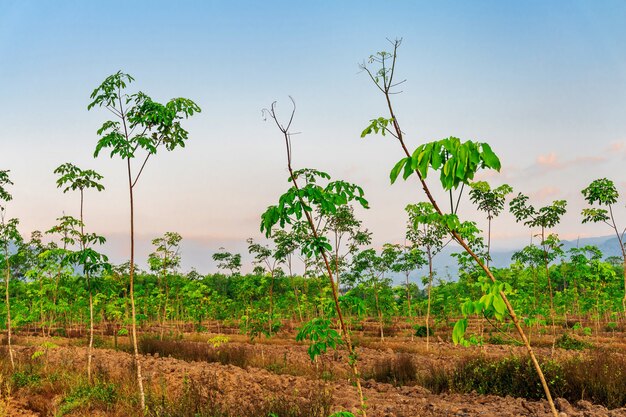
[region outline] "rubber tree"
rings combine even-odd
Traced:
[[[506,184],[493,188],[485,181],[479,181],[470,184],[471,188],[469,195],[470,199],[476,206],[478,210],[486,213],[488,222],[487,241],[487,254],[486,263],[488,267],[491,260],[490,254],[491,242],[492,220],[500,214],[504,208],[507,195],[513,191],[512,187]]]
[[[331,261],[334,267],[335,279],[339,291],[341,294],[341,270],[347,266],[348,257],[352,256],[363,246],[371,244],[371,233],[366,229],[362,228],[362,221],[356,218],[353,207],[347,205],[337,207],[337,212],[319,216],[325,221],[321,229],[321,233],[328,236],[332,247],[332,257]]]
[[[332,293],[332,300],[340,327],[342,340],[348,352],[348,361],[356,387],[360,406],[359,415],[366,417],[366,405],[361,384],[361,379],[358,369],[356,352],[346,326],[339,301],[338,291],[331,262],[332,250],[328,237],[320,234],[313,215],[315,211],[323,215],[336,213],[339,207],[354,202],[367,209],[368,204],[364,197],[364,193],[361,187],[344,181],[332,181],[329,174],[312,169],[293,170],[292,161],[292,132],[290,131],[296,110],[295,103],[292,98],[293,109],[286,123],[281,122],[276,112],[276,102],[272,103],[269,109],[264,109],[264,114],[273,121],[280,132],[285,146],[290,187],[287,192],[280,197],[277,205],[270,206],[261,217],[261,231],[271,238],[275,224],[284,229],[288,225],[303,220],[308,227],[308,233],[301,244],[301,251],[306,258],[322,259]],[[305,329],[315,330],[316,326],[310,322],[311,326],[305,325]],[[329,335],[333,333],[325,325],[324,334]],[[328,181],[324,188],[317,182]]]
[[[427,305],[427,310],[425,322],[426,330],[426,347],[429,351],[430,333],[431,295],[434,275],[434,257],[443,249],[448,232],[447,228],[431,217],[436,213],[432,203],[422,202],[420,203],[407,205],[405,209],[409,218],[407,225],[406,237],[415,247],[421,249],[425,255],[428,266]]]
[[[163,340],[165,325],[167,317],[169,294],[169,280],[171,276],[175,274],[181,263],[180,249],[181,235],[175,232],[166,232],[163,236],[152,240],[152,244],[155,248],[154,252],[150,253],[148,259],[148,263],[151,270],[156,274],[159,279],[160,283],[158,316],[160,317],[160,340]]]
[[[397,259],[399,252],[393,245],[385,245],[379,255],[374,248],[367,249],[357,252],[353,258],[351,264],[351,277],[360,283],[365,291],[371,290],[374,300],[374,306],[377,315],[379,328],[379,338],[384,342],[384,331],[383,308],[386,300],[382,299],[381,294],[384,289],[390,287],[392,280],[384,275],[390,270]]]
[[[201,111],[197,104],[186,98],[174,98],[163,104],[155,101],[143,92],[127,93],[127,86],[135,80],[132,76],[119,71],[108,77],[92,93],[88,109],[99,107],[107,109],[115,118],[105,121],[97,132],[99,137],[93,157],[98,157],[103,150],[110,150],[110,158],[118,157],[125,162],[128,185],[130,212],[130,249],[129,292],[131,304],[131,328],[134,356],[141,408],[145,411],[145,397],[137,337],[137,326],[134,290],[135,262],[135,209],[134,192],[148,161],[162,149],[169,151],[184,147],[189,135],[187,130],[182,127],[181,121]],[[138,164],[134,163],[136,156],[140,158]]]
[[[549,265],[552,260],[551,258],[560,250],[560,244],[557,236],[553,234],[546,235],[548,229],[550,229],[558,225],[562,217],[566,212],[567,201],[563,200],[556,200],[550,205],[538,208],[535,207],[529,203],[529,197],[521,193],[510,201],[509,206],[510,211],[514,216],[517,222],[521,222],[530,228],[540,228],[541,247],[543,254],[545,273],[548,285],[550,301],[550,314],[552,323],[553,337],[553,351],[556,343],[555,310],[554,303],[554,294],[552,282],[550,275]]]
[[[239,274],[242,265],[241,262],[241,255],[232,253],[227,251],[222,247],[220,247],[217,252],[212,255],[212,259],[217,263],[218,270],[226,270],[230,271],[230,275],[233,276]]]
[[[282,263],[286,265],[290,281],[291,281],[297,308],[299,319],[301,323],[303,320],[302,310],[300,300],[299,291],[296,284],[295,276],[293,270],[293,258],[295,253],[299,248],[299,240],[297,234],[292,232],[288,232],[282,229],[279,229],[273,232],[273,239],[276,249],[275,256]]]
[[[104,191],[104,186],[99,182],[104,178],[100,174],[92,170],[84,170],[70,163],[65,163],[55,169],[54,173],[60,175],[56,182],[58,188],[62,188],[64,193],[71,191],[78,191],[80,196],[80,212],[79,223],[75,225],[79,227],[78,243],[80,248],[78,257],[83,258],[81,263],[82,271],[86,280],[89,299],[89,311],[90,317],[89,321],[90,331],[88,351],[87,372],[89,381],[91,382],[91,377],[94,331],[94,312],[91,273],[94,267],[107,262],[107,258],[99,254],[88,252],[89,245],[95,243],[102,244],[106,241],[103,237],[85,233],[84,210],[84,194],[87,189],[93,189],[99,192]],[[92,261],[95,261],[96,265],[90,264]]]
[[[537,271],[543,262],[544,257],[543,250],[534,244],[526,246],[519,251],[514,252],[511,259],[515,262],[530,268],[533,281],[533,306],[536,311],[540,305],[539,299],[541,292],[539,291],[538,280],[538,275]]]
[[[276,248],[270,249],[267,245],[263,245],[255,242],[252,238],[247,239],[249,253],[254,256],[254,264],[263,268],[263,272],[258,275],[263,276],[265,272],[269,273],[270,280],[269,293],[269,305],[268,328],[268,335],[271,337],[273,333],[274,299],[274,288],[275,280],[278,268],[284,259],[280,257]]]
[[[472,181],[476,172],[481,169],[493,169],[499,171],[501,165],[499,159],[487,143],[469,141],[463,142],[453,137],[423,144],[410,152],[405,140],[405,132],[401,129],[392,98],[398,91],[397,87],[406,81],[396,79],[396,66],[401,40],[391,41],[393,52],[382,51],[372,55],[360,66],[383,96],[387,112],[386,116],[370,120],[370,124],[362,132],[362,137],[375,133],[380,133],[384,136],[388,135],[396,141],[404,156],[393,168],[390,174],[392,184],[402,172],[403,179],[416,178],[417,182],[427,199],[432,204],[441,223],[446,225],[453,240],[461,246],[476,262],[493,285],[497,285],[497,280],[488,266],[470,247],[459,231],[464,226],[456,214],[464,187]],[[523,342],[540,379],[553,416],[558,417],[551,394],[540,365],[516,314],[503,289],[498,285],[501,289],[494,295],[505,308],[512,320]],[[444,192],[448,192],[450,199],[450,212],[445,214],[426,181],[428,173],[431,169],[439,173],[439,180]],[[460,187],[455,204],[452,191]]]
[[[582,190],[585,201],[591,206],[597,205],[600,207],[590,207],[582,209],[583,223],[604,223],[612,229],[616,236],[622,257],[624,288],[624,294],[622,300],[622,308],[626,318],[626,242],[624,238],[626,232],[626,228],[622,229],[618,228],[613,209],[619,198],[619,193],[613,182],[606,178],[594,180],[589,186]]]
[[[11,309],[9,288],[11,275],[11,262],[17,254],[11,252],[10,246],[13,245],[17,247],[21,246],[22,242],[22,238],[17,228],[19,220],[15,218],[8,219],[5,217],[6,213],[6,203],[12,200],[12,196],[6,188],[13,184],[10,179],[8,170],[0,170],[0,244],[3,250],[1,264],[4,271],[6,318],[7,338],[7,343],[11,365],[13,370],[15,369],[15,361],[12,346]]]
[[[395,262],[391,266],[392,271],[396,273],[400,273],[404,274],[405,278],[407,309],[407,316],[409,323],[413,324],[413,317],[411,301],[412,301],[411,293],[412,287],[415,287],[415,284],[411,284],[410,279],[410,273],[426,265],[427,261],[425,257],[425,252],[415,245],[413,244],[407,245],[406,243],[402,245],[393,245],[397,253]],[[411,332],[411,338],[413,341],[413,332]]]

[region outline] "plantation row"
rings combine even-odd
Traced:
[[[169,322],[194,323],[201,331],[204,322],[218,320],[240,327],[241,332],[254,336],[269,335],[278,331],[282,320],[307,321],[313,318],[336,317],[330,285],[325,278],[289,276],[282,269],[266,270],[260,263],[255,274],[241,275],[237,272],[202,276],[194,272],[184,275],[175,271],[180,259],[178,247],[170,248],[168,268],[162,269],[157,251],[149,258],[157,271],[136,274],[135,293],[138,322],[147,326],[166,326]],[[43,245],[37,233],[30,242],[24,242],[14,251],[13,280],[10,284],[9,296],[11,300],[13,324],[16,328],[37,328],[42,335],[65,335],[65,329],[78,329],[89,324],[89,294],[83,278],[71,265],[64,264],[63,259],[70,256],[69,249],[60,249],[54,242]],[[381,328],[389,326],[395,319],[402,318],[424,327],[428,307],[428,279],[421,288],[415,282],[395,287],[390,277],[402,266],[402,253],[397,246],[387,245],[380,255],[369,249],[356,253],[342,274],[344,294],[339,297],[344,314],[355,323],[370,317],[381,320]],[[550,266],[556,312],[560,318],[587,316],[590,321],[617,322],[620,316],[622,287],[622,264],[602,261],[600,251],[596,247],[571,248],[569,256]],[[535,264],[518,261],[507,268],[497,269],[495,274],[499,281],[518,289],[510,298],[528,325],[546,323],[550,316],[549,287],[544,271]],[[131,322],[128,292],[128,263],[91,277],[91,285],[94,292],[94,317],[96,323],[112,325],[121,334],[127,334]],[[465,301],[479,299],[483,294],[476,269],[461,269],[458,281],[436,281],[431,288],[431,313],[435,322],[446,322],[462,315],[462,307]],[[363,260],[368,257],[375,264],[363,269]],[[538,249],[531,247],[517,253],[515,259],[529,251]],[[238,257],[221,251],[216,256]],[[6,316],[6,305],[0,311]]]
[[[274,124],[285,147],[290,188],[261,215],[260,229],[273,244],[267,246],[249,240],[249,249],[258,268],[253,275],[239,276],[241,256],[223,251],[213,257],[229,275],[198,276],[195,272],[182,277],[178,272],[180,235],[171,232],[153,241],[155,250],[148,260],[151,274],[139,272],[135,265],[135,193],[146,167],[158,152],[183,148],[190,135],[181,124],[201,110],[192,100],[177,97],[162,105],[144,93],[127,91],[134,78],[120,71],[108,77],[92,93],[88,109],[104,108],[110,117],[97,131],[94,158],[105,152],[124,161],[129,190],[130,249],[128,265],[114,268],[98,249],[106,238],[89,232],[83,216],[84,201],[93,192],[103,192],[100,174],[66,163],[56,169],[58,188],[79,198],[79,218],[64,215],[48,233],[56,243],[46,245],[40,232],[25,244],[18,230],[19,219],[5,217],[12,184],[8,171],[0,171],[0,264],[5,281],[5,310],[8,352],[14,370],[16,366],[11,339],[13,327],[34,326],[45,335],[78,324],[89,324],[87,376],[91,383],[94,331],[96,322],[112,323],[117,332],[128,332],[132,343],[140,409],[147,410],[137,325],[157,323],[163,332],[168,321],[198,323],[211,319],[231,320],[252,337],[263,333],[272,336],[286,317],[302,322],[296,339],[309,341],[311,360],[331,349],[343,348],[358,398],[360,416],[366,417],[367,407],[361,384],[358,349],[353,344],[351,328],[366,316],[376,319],[382,339],[386,323],[397,317],[405,317],[429,338],[431,322],[461,317],[452,330],[452,341],[465,345],[481,343],[480,335],[467,335],[470,317],[484,318],[489,324],[514,327],[526,351],[554,416],[558,416],[548,384],[527,333],[530,327],[543,321],[552,328],[553,348],[557,323],[570,314],[595,319],[598,332],[600,319],[613,324],[626,309],[626,251],[623,232],[613,211],[620,197],[612,180],[589,178],[590,185],[581,192],[589,205],[582,213],[582,222],[602,223],[617,236],[622,256],[605,261],[597,248],[585,247],[563,254],[555,231],[568,203],[561,199],[543,207],[535,206],[523,192],[510,199],[507,207],[515,218],[540,236],[540,243],[518,252],[510,268],[490,268],[491,221],[503,212],[513,190],[507,184],[494,188],[487,183],[473,181],[479,170],[500,170],[501,162],[489,144],[454,137],[423,143],[410,151],[395,111],[393,96],[402,81],[395,78],[399,41],[394,41],[393,52],[377,52],[360,66],[384,98],[387,115],[370,120],[361,137],[380,133],[400,150],[401,159],[391,168],[390,179],[393,185],[399,178],[417,185],[415,203],[408,206],[406,244],[388,244],[380,251],[369,249],[371,236],[354,214],[356,207],[369,208],[364,191],[359,185],[331,178],[329,174],[314,169],[292,167],[292,125],[296,112],[295,101],[290,116],[278,116],[275,103],[263,111],[267,120]],[[442,249],[451,242],[460,248],[457,257],[460,270],[458,282],[435,282],[434,265]],[[475,222],[463,221],[460,202],[467,197],[488,222],[485,234]],[[412,272],[422,268],[428,269],[422,288],[410,280]],[[293,261],[299,257],[306,267],[305,278],[293,277]],[[405,277],[405,286],[393,287],[391,276]],[[444,192],[446,201],[438,201],[434,196]],[[439,181],[425,181],[435,172]]]

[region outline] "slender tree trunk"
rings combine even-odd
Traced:
[[[10,307],[9,286],[11,271],[10,273],[9,251],[8,244],[5,244],[5,260],[6,264],[5,281],[5,301],[7,313],[7,341],[9,354],[11,365],[13,370],[15,370],[14,354],[12,348],[12,340],[11,320]]]
[[[139,353],[137,335],[136,310],[134,292],[134,274],[135,270],[134,257],[135,252],[134,231],[134,210],[133,187],[132,181],[130,159],[127,159],[127,163],[129,186],[130,208],[130,257],[129,278],[131,309],[131,329],[137,380],[140,397],[140,404],[143,413],[145,410],[145,396],[143,384],[142,371]]]
[[[491,232],[491,223],[492,221],[491,216],[488,216],[488,234],[487,247],[487,251],[486,266],[489,267],[490,259],[490,252]]]
[[[374,287],[375,304],[376,306],[379,323],[379,330],[381,341],[382,343],[384,340],[384,329],[382,312],[379,303],[378,289],[378,285],[376,283]]]
[[[433,275],[433,260],[430,248],[427,249],[429,265],[429,279],[427,295],[428,299],[427,303],[426,326],[426,347],[427,351],[429,350],[430,332],[430,324],[431,298],[431,294]]]
[[[556,341],[555,311],[554,307],[553,294],[553,290],[549,271],[549,267],[547,247],[545,245],[545,229],[543,226],[541,231],[542,239],[543,252],[545,268],[546,276],[549,288],[550,306],[550,314],[552,329],[553,338],[552,349],[552,354],[554,354]]]
[[[94,333],[94,319],[93,298],[91,288],[90,278],[88,277],[87,279],[89,294],[90,325],[89,345],[88,350],[88,363],[87,367],[88,379],[90,383],[92,380],[91,376],[92,362],[93,351]]]
[[[407,271],[406,274],[406,284],[407,300],[408,318],[411,328],[411,341],[415,340],[414,339],[414,333],[412,325],[413,323],[412,316],[411,299],[410,288],[409,275],[409,271]]]
[[[273,298],[274,276],[274,269],[272,269],[271,272],[271,279],[269,297],[270,306],[269,307],[269,318],[268,322],[269,328],[269,334],[270,338],[272,336],[273,318]]]
[[[90,324],[89,343],[88,347],[87,370],[88,380],[90,384],[92,381],[91,375],[92,365],[94,330],[93,296],[91,285],[90,274],[85,264],[83,264],[83,272],[87,281],[89,302]],[[84,230],[84,216],[83,212],[84,206],[84,194],[82,188],[80,191],[80,206],[81,250],[86,250],[86,244]]]

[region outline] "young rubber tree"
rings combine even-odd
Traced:
[[[375,249],[369,248],[356,253],[351,262],[351,270],[349,276],[349,280],[357,282],[366,294],[370,292],[374,299],[374,307],[377,316],[379,329],[379,338],[384,342],[384,328],[383,315],[381,307],[379,294],[382,287],[390,283],[384,281],[383,275],[385,271],[383,263],[382,257],[377,254]]]
[[[500,170],[500,160],[487,143],[468,141],[462,142],[457,138],[452,137],[420,145],[411,153],[405,141],[405,132],[401,129],[392,100],[393,95],[399,92],[396,88],[405,81],[395,79],[396,64],[401,40],[391,41],[393,52],[382,51],[370,56],[369,60],[361,65],[361,69],[367,74],[378,90],[382,93],[388,113],[386,117],[379,117],[370,121],[369,125],[361,133],[362,138],[373,132],[391,136],[398,144],[405,156],[393,168],[390,174],[392,183],[402,174],[403,179],[414,177],[436,212],[436,218],[448,228],[451,238],[461,246],[467,254],[473,258],[493,285],[501,289],[495,292],[494,297],[501,312],[507,312],[523,342],[539,377],[553,416],[558,416],[548,385],[535,354],[521,326],[518,318],[502,286],[497,284],[496,278],[484,260],[474,252],[463,237],[462,229],[464,225],[456,215],[464,186],[472,181],[476,172],[481,169]],[[444,191],[449,193],[450,200],[450,212],[445,214],[426,181],[428,173],[431,169],[439,173],[439,181]],[[458,195],[454,204],[453,190],[458,190]]]
[[[308,228],[308,233],[301,246],[302,253],[308,258],[322,259],[324,267],[332,292],[332,300],[340,327],[342,340],[348,352],[348,361],[357,390],[360,407],[360,415],[366,417],[366,405],[357,364],[357,356],[343,316],[331,262],[332,247],[327,237],[319,233],[314,217],[315,210],[322,215],[337,213],[338,207],[354,202],[367,209],[368,205],[361,187],[344,181],[330,181],[330,176],[326,173],[312,169],[294,170],[292,164],[292,134],[290,130],[296,110],[295,103],[292,98],[293,109],[287,123],[282,123],[277,115],[275,102],[263,112],[272,119],[281,133],[285,145],[290,187],[288,191],[279,198],[279,203],[269,207],[261,217],[261,231],[271,238],[275,224],[284,229],[289,224],[304,220]],[[304,327],[304,332],[318,340],[327,336],[333,343],[338,337],[334,337],[328,322],[316,322]],[[324,188],[318,182],[329,181]],[[319,346],[316,342],[313,346]]]
[[[131,302],[131,328],[134,356],[141,408],[145,410],[145,397],[137,337],[137,326],[134,290],[135,264],[135,236],[134,193],[139,180],[149,159],[160,150],[172,151],[180,147],[184,147],[189,135],[180,122],[201,111],[197,104],[187,98],[174,98],[164,104],[157,102],[142,92],[128,94],[127,87],[134,79],[128,74],[119,71],[104,80],[92,93],[88,109],[95,107],[103,107],[113,114],[114,119],[105,121],[97,132],[99,137],[93,157],[98,157],[103,150],[109,149],[111,158],[117,156],[125,162],[128,184],[130,211],[130,249],[129,290]],[[141,158],[138,166],[134,163],[137,156]]]
[[[159,278],[161,290],[159,292],[159,306],[158,311],[160,330],[160,340],[163,340],[165,325],[167,318],[169,295],[169,278],[174,275],[180,266],[181,259],[180,252],[180,243],[182,239],[181,235],[175,232],[166,232],[163,236],[152,240],[152,244],[155,248],[154,252],[149,254],[148,263],[151,271],[155,272]]]
[[[11,275],[11,262],[17,254],[11,253],[10,246],[13,245],[17,247],[21,246],[22,242],[22,238],[17,228],[19,221],[17,218],[6,219],[6,203],[12,200],[12,196],[6,188],[13,184],[10,179],[8,170],[0,170],[0,244],[2,248],[2,252],[1,265],[4,271],[6,317],[7,339],[8,350],[12,369],[15,369],[14,353],[12,347],[11,309],[9,288]]]
[[[58,188],[63,188],[63,193],[70,191],[78,191],[80,196],[80,217],[78,225],[79,231],[78,239],[81,255],[77,255],[83,258],[84,262],[80,263],[87,285],[89,300],[89,309],[90,317],[89,321],[90,331],[87,367],[88,380],[91,382],[91,374],[93,349],[94,329],[94,311],[91,275],[94,265],[89,265],[86,263],[94,261],[98,265],[107,262],[107,258],[100,254],[88,252],[89,246],[95,243],[102,244],[106,241],[103,237],[85,233],[84,226],[84,194],[86,189],[94,189],[99,192],[103,191],[104,187],[100,182],[103,177],[98,173],[92,170],[84,170],[70,163],[65,163],[55,169],[54,173],[60,175],[56,182]]]
[[[431,296],[434,274],[433,261],[435,256],[442,250],[446,243],[444,242],[448,232],[447,228],[432,218],[436,211],[431,203],[422,202],[415,204],[409,204],[405,209],[408,215],[409,219],[407,226],[406,237],[416,248],[420,248],[425,254],[429,270],[428,275],[427,298],[427,310],[425,322],[426,330],[426,347],[429,351],[430,331]]]
[[[336,213],[331,213],[321,217],[326,219],[325,225],[321,229],[320,233],[329,236],[331,245],[333,248],[331,261],[334,267],[335,279],[339,290],[341,293],[341,274],[342,270],[347,264],[347,258],[354,255],[358,251],[359,247],[371,244],[371,232],[362,228],[362,221],[356,218],[353,207],[346,205],[338,207]]]
[[[302,310],[300,300],[299,291],[296,285],[295,277],[293,271],[293,260],[294,254],[299,248],[299,240],[297,235],[294,231],[288,232],[282,229],[279,229],[273,232],[273,239],[276,249],[275,255],[278,260],[286,265],[292,286],[297,307],[299,319],[301,323],[303,320]]]
[[[622,257],[624,288],[624,294],[622,300],[622,308],[626,318],[626,242],[624,238],[626,232],[626,228],[622,230],[618,228],[614,213],[613,207],[617,202],[619,198],[619,193],[612,180],[604,178],[594,180],[589,186],[581,191],[587,203],[592,206],[597,204],[601,208],[591,207],[582,209],[583,223],[591,222],[596,223],[602,222],[609,226],[615,234],[619,245]]]
[[[412,299],[411,295],[412,289],[416,289],[416,285],[410,282],[410,273],[418,269],[427,264],[427,261],[425,257],[425,252],[415,245],[413,244],[407,245],[406,242],[402,245],[394,245],[397,252],[396,260],[391,267],[392,271],[397,273],[401,273],[405,275],[406,296],[407,306],[407,315],[409,323],[413,325],[413,316],[411,303]],[[411,332],[411,338],[413,341],[413,332]]]
[[[557,253],[560,246],[557,236],[552,234],[546,235],[547,230],[552,228],[559,224],[562,217],[566,212],[567,201],[563,200],[556,200],[550,205],[538,208],[536,208],[529,203],[529,197],[521,193],[511,200],[509,204],[509,209],[514,216],[517,222],[521,222],[530,228],[534,228],[539,227],[541,230],[540,235],[543,254],[545,273],[548,285],[550,301],[550,314],[552,323],[553,335],[553,350],[555,345],[556,339],[554,296],[552,281],[550,275],[549,265],[552,260],[552,254]]]
[[[478,210],[486,213],[488,222],[487,241],[487,253],[486,264],[488,267],[491,260],[490,254],[491,240],[492,220],[500,214],[504,208],[507,195],[514,191],[508,184],[504,184],[492,189],[490,185],[485,181],[479,181],[471,184],[471,189],[469,193],[470,199],[477,207]]]
[[[262,245],[249,238],[247,240],[249,253],[254,256],[254,264],[263,268],[263,272],[258,275],[263,275],[266,270],[270,275],[269,298],[268,334],[271,338],[273,331],[274,301],[274,286],[278,265],[283,262],[283,258],[278,257],[277,249],[271,249],[266,245]]]
[[[543,258],[543,250],[534,244],[526,246],[519,251],[514,252],[511,259],[515,262],[530,268],[533,281],[533,313],[541,306],[539,300],[541,293],[539,289],[538,276],[537,269],[544,263]]]
[[[241,262],[241,254],[234,254],[225,250],[226,248],[220,247],[218,252],[217,252],[212,255],[212,259],[217,263],[218,270],[226,270],[230,271],[230,275],[233,276],[239,274],[242,265]]]

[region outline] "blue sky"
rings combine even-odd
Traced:
[[[167,231],[179,231],[188,242],[186,266],[196,265],[202,272],[212,269],[208,256],[220,246],[243,251],[246,237],[258,237],[259,214],[287,187],[283,148],[276,131],[261,118],[261,109],[278,99],[280,109],[287,109],[288,94],[297,100],[295,165],[315,167],[364,186],[373,208],[359,214],[375,235],[375,244],[402,240],[405,220],[402,207],[423,197],[409,184],[388,185],[388,171],[401,156],[396,144],[385,138],[360,139],[358,135],[369,119],[383,115],[384,103],[357,65],[371,53],[390,47],[385,39],[402,37],[398,75],[407,80],[395,104],[410,146],[452,135],[490,143],[503,160],[503,174],[486,177],[496,185],[504,182],[529,195],[540,205],[561,198],[569,200],[569,211],[558,231],[564,238],[608,234],[601,226],[580,226],[581,189],[595,178],[606,176],[615,180],[626,195],[626,25],[626,3],[619,1],[534,1],[256,2],[63,1],[47,2],[1,0],[0,5],[0,169],[10,169],[15,183],[9,214],[21,218],[23,234],[50,227],[62,212],[76,214],[78,196],[64,195],[55,187],[53,169],[67,160],[105,174],[106,193],[87,195],[86,219],[90,228],[109,237],[114,260],[124,259],[128,209],[122,162],[104,157],[92,159],[97,127],[109,116],[103,111],[86,111],[90,92],[109,74],[121,69],[135,76],[135,87],[162,101],[178,95],[195,100],[204,111],[189,121],[190,139],[186,149],[156,157],[138,186],[138,232],[142,239],[140,254],[147,254],[149,240]],[[496,246],[510,247],[526,241],[531,234],[505,214],[495,223]],[[466,218],[482,221],[465,202]]]

